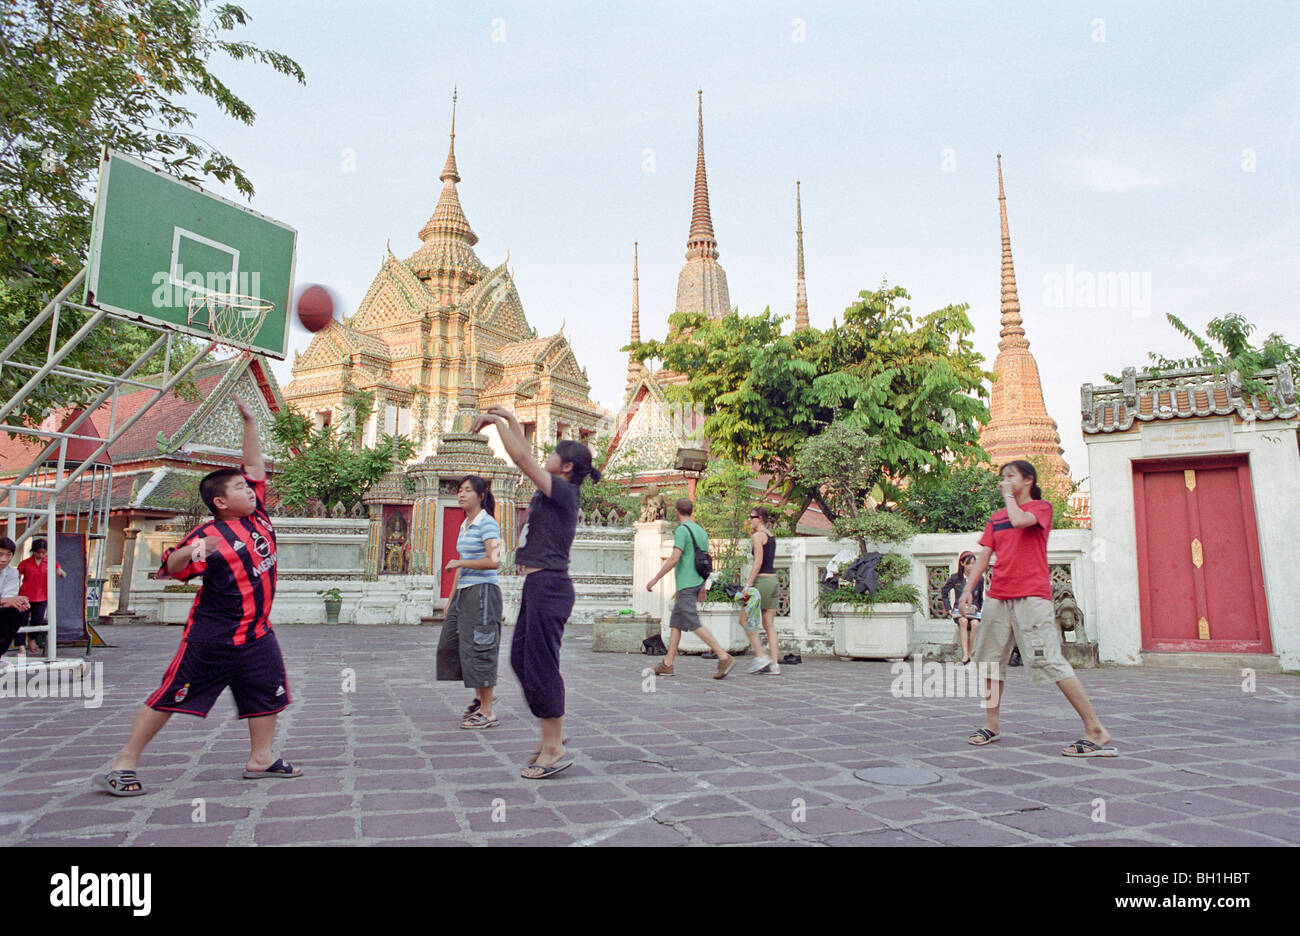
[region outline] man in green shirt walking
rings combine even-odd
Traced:
[[[711,633],[699,621],[698,602],[705,598],[704,580],[695,569],[695,550],[707,551],[707,533],[692,519],[694,506],[688,498],[681,498],[675,503],[676,517],[679,523],[674,535],[674,548],[659,571],[647,584],[647,591],[652,591],[659,580],[671,571],[675,572],[675,599],[669,622],[670,634],[668,649],[664,662],[653,668],[657,676],[675,676],[673,665],[683,630],[694,632],[718,657],[718,666],[713,678],[722,680],[736,664],[734,658],[721,647]]]

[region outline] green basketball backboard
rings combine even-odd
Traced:
[[[287,319],[294,274],[296,231],[289,226],[161,172],[136,159],[106,149],[101,165],[87,278],[85,304],[166,325],[175,330],[203,338],[211,336],[203,321],[190,322],[190,304],[197,297],[231,293],[258,298],[274,305],[249,342],[222,341],[279,359],[286,358],[288,333]]]

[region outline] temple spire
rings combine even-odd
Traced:
[[[461,181],[455,159],[454,149],[455,127],[455,118],[457,95],[457,89],[453,88],[453,103],[450,136],[448,156],[440,177],[440,181],[457,183]]]
[[[697,162],[695,176],[692,218],[688,238],[686,258],[705,257],[715,260],[718,256],[717,243],[711,219],[703,139],[702,104],[702,90],[698,90],[697,140]]]
[[[800,182],[796,181],[796,204],[797,268],[796,301],[796,330],[805,329],[809,326],[804,265],[804,256],[803,233],[801,215],[801,201]]]
[[[630,342],[634,344],[640,342],[639,311],[639,244],[634,241],[634,267],[632,297],[632,310]],[[627,383],[629,388],[642,374],[645,370],[645,365],[639,361],[629,352]]]
[[[418,234],[425,243],[436,237],[448,237],[472,245],[477,244],[478,238],[471,228],[460,204],[456,184],[462,179],[459,175],[454,153],[455,117],[457,93],[454,88],[451,128],[448,154],[440,178],[443,184],[438,203],[432,215]]]
[[[1000,153],[997,154],[1001,226],[1001,324],[999,350],[1011,347],[1029,347],[1022,323],[1012,256]]]

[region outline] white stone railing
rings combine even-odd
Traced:
[[[779,639],[800,652],[830,653],[835,622],[817,609],[815,601],[827,562],[848,544],[823,537],[778,537],[774,564],[781,584],[782,607],[776,618]],[[936,585],[941,585],[954,568],[957,556],[964,550],[978,551],[979,532],[964,534],[920,534],[904,547],[890,546],[876,548],[881,552],[897,552],[912,560],[911,584],[917,587],[924,610],[913,613],[912,652],[941,653],[956,646],[956,628],[951,619],[930,609],[930,576],[943,572]],[[1084,618],[1086,638],[1095,643],[1098,633],[1094,570],[1090,552],[1092,533],[1087,530],[1059,530],[1049,534],[1048,557],[1055,582],[1068,576]],[[654,593],[647,593],[644,587],[672,551],[672,522],[637,523],[632,607],[667,620],[674,584],[671,573],[661,580]],[[741,573],[748,575],[748,564]]]

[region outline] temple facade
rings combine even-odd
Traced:
[[[317,332],[306,350],[294,358],[293,378],[283,391],[286,401],[320,425],[339,423],[348,411],[347,402],[356,392],[371,391],[376,402],[364,435],[369,444],[383,434],[406,434],[416,443],[416,459],[434,454],[440,434],[451,429],[463,380],[470,380],[482,406],[503,405],[514,411],[536,449],[564,438],[591,442],[606,411],[590,398],[590,383],[562,332],[543,337],[529,324],[506,261],[490,269],[473,250],[478,240],[461,207],[456,186],[461,181],[454,152],[454,99],[449,151],[440,176],[442,191],[432,215],[419,232],[420,246],[403,260],[388,249],[379,270],[354,315]]]
[[[1064,460],[1057,423],[1047,413],[1037,364],[1031,353],[1022,320],[1012,257],[1000,153],[997,158],[1001,233],[1001,326],[998,352],[992,367],[995,376],[992,384],[989,421],[981,430],[979,441],[995,466],[1017,459],[1037,459],[1061,481],[1069,479],[1070,469]]]

